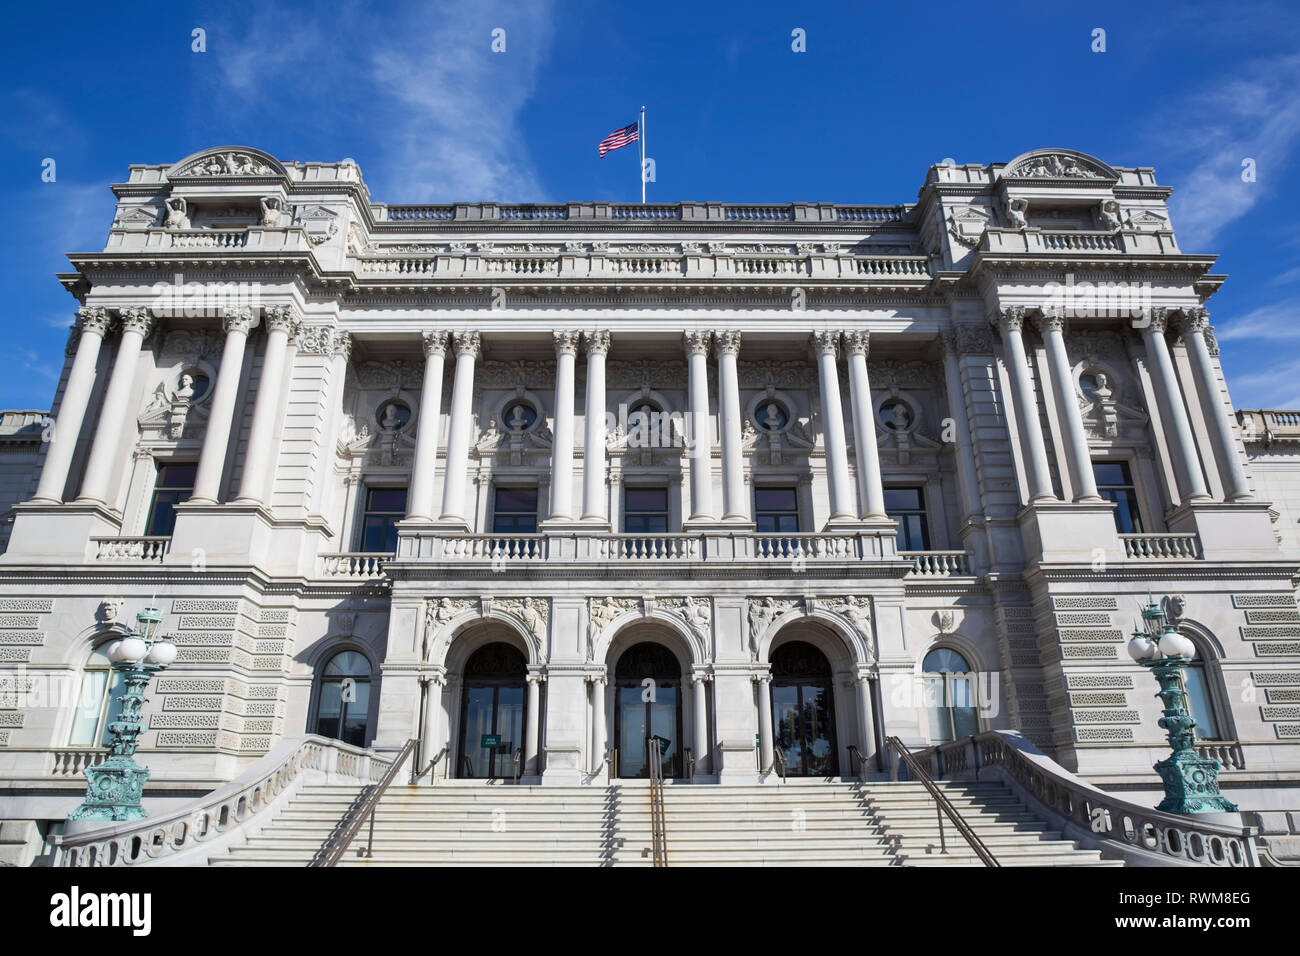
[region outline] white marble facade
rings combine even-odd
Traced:
[[[640,643],[666,647],[675,663],[680,739],[700,784],[766,780],[774,758],[772,654],[803,641],[825,659],[837,770],[850,774],[854,746],[875,765],[887,734],[924,747],[935,734],[922,663],[934,648],[956,650],[974,672],[980,728],[1020,728],[1065,766],[1104,786],[1152,792],[1163,742],[1153,681],[1124,654],[1124,641],[1147,594],[1181,596],[1181,626],[1201,650],[1225,792],[1246,809],[1300,806],[1300,620],[1292,584],[1300,557],[1278,543],[1240,438],[1207,316],[1214,257],[1180,250],[1151,168],[1117,168],[1072,150],[1038,150],[1005,164],[931,167],[915,205],[572,204],[399,206],[373,202],[355,163],[283,162],[251,148],[223,146],[166,166],[131,166],[104,250],[71,255],[73,271],[58,277],[80,304],[52,414],[56,430],[32,468],[0,566],[0,653],[9,695],[0,711],[0,783],[11,792],[4,815],[56,819],[73,806],[80,786],[74,706],[31,693],[79,678],[95,647],[156,594],[181,658],[152,688],[144,746],[155,800],[227,781],[284,734],[317,730],[326,662],[355,650],[372,674],[358,733],[384,751],[420,736],[424,760],[449,747],[438,774],[461,772],[467,664],[480,647],[504,642],[519,654],[522,777],[548,783],[602,783],[606,747],[618,745],[618,661]],[[1142,530],[1121,535],[1094,463],[1123,464]],[[194,466],[168,534],[151,534],[168,463]],[[365,526],[395,521],[396,549],[367,547]],[[923,500],[908,539],[898,546],[899,500]],[[405,493],[383,516],[374,491]]]

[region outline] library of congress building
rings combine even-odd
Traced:
[[[673,862],[924,862],[935,858],[935,812],[920,777],[947,791],[955,811],[989,823],[982,846],[1006,860],[1251,865],[1300,854],[1300,414],[1233,408],[1206,304],[1224,282],[1212,256],[1179,247],[1154,169],[1117,167],[1071,149],[1036,150],[1004,163],[931,166],[913,204],[574,203],[393,205],[373,199],[355,162],[288,162],[248,147],[219,147],[167,164],[129,167],[102,250],[69,253],[70,341],[50,409],[2,413],[0,452],[0,856],[11,862],[290,862],[314,844],[305,805],[383,785],[409,802],[381,814],[372,860],[610,862],[625,840],[583,842],[583,813],[661,773]],[[151,820],[64,828],[128,701],[109,651],[151,604],[177,656],[146,688],[136,760],[151,770],[142,800]],[[1156,679],[1130,656],[1129,640],[1150,604],[1195,653],[1181,675],[1198,757],[1217,764],[1222,813],[1177,815],[1152,809],[1164,793],[1153,764],[1170,755]],[[494,850],[498,829],[447,828],[403,843],[403,819],[473,803],[485,792],[520,816],[566,805],[568,820]],[[807,811],[808,829],[758,840],[724,831],[718,806],[759,820],[793,793]],[[840,799],[863,815],[854,832],[813,825]],[[281,837],[299,811],[305,840]]]

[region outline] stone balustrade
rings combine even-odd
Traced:
[[[320,576],[328,578],[371,579],[382,577],[385,562],[392,559],[392,554],[385,552],[344,552],[332,554],[323,554],[319,556]]]
[[[509,565],[569,562],[600,564],[630,562],[726,562],[744,560],[759,562],[789,562],[793,567],[808,561],[825,562],[894,561],[893,534],[887,531],[766,535],[741,532],[706,532],[695,534],[632,535],[583,532],[513,535],[475,534],[447,534],[433,531],[405,530],[399,532],[396,562],[479,562],[498,570]],[[952,551],[943,559],[954,567],[968,568],[968,558]]]
[[[1281,410],[1237,410],[1237,417],[1242,439],[1249,443],[1260,443],[1267,446],[1279,441],[1295,442],[1300,440],[1300,412]]]
[[[265,227],[256,225],[240,227],[173,229],[154,227],[143,229],[112,229],[105,251],[122,252],[162,251],[166,250],[193,251],[211,250],[237,252],[261,251],[270,252],[303,252],[314,248],[305,230],[299,227]]]
[[[1118,255],[1127,254],[1162,255],[1181,253],[1170,230],[1135,230],[1105,231],[1081,230],[1052,230],[1030,227],[1023,229],[1009,229],[989,228],[982,236],[978,251],[999,254],[1088,254],[1101,253]]]
[[[1000,778],[1017,790],[1035,812],[1046,817],[1050,828],[1062,830],[1066,838],[1134,865],[1198,865],[1228,867],[1253,867],[1261,865],[1254,829],[1241,823],[1165,813],[1125,801],[1082,780],[1046,756],[1015,731],[989,731],[913,754],[938,779],[966,780]],[[1229,818],[1237,815],[1213,814],[1217,818]]]
[[[170,548],[171,538],[167,536],[113,536],[90,538],[94,561],[101,562],[132,563],[162,563]]]
[[[1183,560],[1198,559],[1202,556],[1199,537],[1195,534],[1142,533],[1144,534],[1123,534],[1119,535],[1124,547],[1126,558],[1136,560]]]
[[[137,821],[112,823],[49,838],[54,847],[54,867],[88,867],[155,865],[203,865],[214,855],[258,830],[306,782],[370,785],[381,781],[392,761],[390,757],[314,735],[293,735],[285,737],[268,753],[233,781],[168,813]]]
[[[958,550],[933,550],[931,551],[917,551],[899,552],[899,557],[913,562],[912,573],[917,576],[930,577],[951,577],[971,574],[970,557],[967,552]]]
[[[582,220],[623,222],[672,221],[850,224],[899,223],[909,218],[912,205],[840,205],[832,203],[744,204],[686,202],[633,204],[586,202],[562,204],[527,204],[465,203],[442,205],[399,205],[373,204],[371,208],[377,222],[537,222]]]

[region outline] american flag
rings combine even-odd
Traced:
[[[610,134],[599,143],[599,154],[603,158],[606,153],[638,141],[639,137],[639,123],[634,123]]]

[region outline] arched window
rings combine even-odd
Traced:
[[[1187,710],[1196,722],[1195,735],[1198,740],[1215,741],[1228,739],[1231,735],[1225,721],[1220,720],[1220,715],[1224,714],[1222,680],[1212,654],[1208,652],[1207,643],[1184,630],[1180,630],[1184,635],[1192,639],[1196,646],[1196,656],[1182,671]]]
[[[83,669],[74,708],[74,714],[68,742],[71,747],[107,747],[112,739],[107,727],[120,715],[122,707],[121,696],[126,692],[125,682],[121,675],[111,669],[106,653],[110,642],[105,642],[92,652]]]
[[[366,745],[370,696],[370,664],[360,652],[348,650],[336,654],[328,661],[321,675],[317,708],[316,733],[322,736],[334,738],[359,747]]]
[[[925,701],[929,714],[931,743],[949,742],[961,737],[977,733],[979,729],[974,680],[969,664],[961,654],[951,648],[939,647],[929,652],[923,660],[922,668],[925,685]]]

